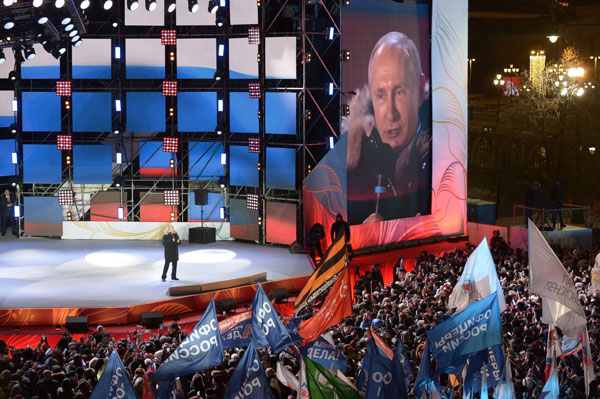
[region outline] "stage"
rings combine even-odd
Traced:
[[[17,238],[8,235],[0,239],[0,308],[61,308],[120,307],[167,300],[171,298],[166,294],[169,287],[216,282],[266,272],[268,281],[285,279],[312,273],[312,268],[306,254],[290,254],[287,248],[257,245],[230,241],[223,241],[210,244],[190,244],[184,241],[179,248],[178,281],[170,281],[170,271],[165,282],[161,282],[161,274],[164,263],[163,248],[160,241],[68,240],[33,238]]]

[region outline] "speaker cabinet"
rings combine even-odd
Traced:
[[[88,328],[88,316],[66,316],[66,328],[69,332],[74,333],[87,333],[89,329]]]
[[[189,229],[189,243],[200,243],[202,244],[213,243],[216,241],[216,229],[212,227],[195,227]]]
[[[194,192],[195,205],[199,205],[203,206],[208,204],[208,191],[203,189],[195,189]]]
[[[148,328],[158,328],[163,321],[164,317],[162,312],[142,312],[141,315],[141,323]]]
[[[237,302],[232,298],[224,298],[226,299],[218,300],[216,303],[216,312],[220,313],[224,312],[228,312],[237,308]]]

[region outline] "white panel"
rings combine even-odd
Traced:
[[[202,67],[207,68],[216,69],[217,60],[216,59],[216,38],[211,38],[207,39],[177,39],[177,66],[183,66]]]
[[[168,226],[173,225],[181,240],[189,240],[189,229],[195,227],[199,227],[203,224],[199,222],[174,222],[172,223],[166,222],[74,222],[63,222],[63,232],[62,239],[91,239],[114,240],[161,240],[164,232]],[[227,222],[204,222],[204,227],[214,227],[216,230],[216,239],[220,241],[223,240],[230,240],[230,224]]]
[[[13,116],[12,106],[12,102],[14,98],[14,91],[10,90],[10,91],[1,90],[0,93],[0,116]],[[20,108],[20,103],[19,106]]]
[[[248,44],[248,38],[235,38],[229,40],[229,67],[231,72],[246,75],[258,75],[258,63],[257,61],[258,45],[254,44]],[[245,78],[242,76],[238,76],[238,78]],[[231,74],[229,78],[233,78]]]
[[[258,13],[257,0],[229,0],[230,4],[230,25],[258,25]]]
[[[156,38],[154,39],[126,39],[126,62],[128,66],[164,66],[165,60],[165,47],[161,44],[160,39]]]
[[[7,61],[2,64],[0,64],[0,79],[5,79],[7,78],[9,73],[14,69],[14,55],[12,49],[8,48],[4,48],[3,51]]]
[[[296,37],[268,37],[266,40],[266,67],[265,65],[266,78],[283,79],[296,79]]]
[[[29,67],[52,66],[59,66],[60,64],[59,59],[54,58],[51,54],[46,51],[41,44],[37,43],[33,45],[36,55],[33,60],[27,60],[23,62],[22,67]],[[8,64],[8,57],[7,62]],[[6,55],[6,49],[5,52]]]
[[[80,46],[72,49],[73,57],[73,65],[86,66],[111,66],[111,39],[89,39],[85,38]]]
[[[145,9],[145,0],[140,0],[138,8],[134,11],[130,11],[127,7],[127,0],[123,0],[125,12],[125,25],[150,26],[164,26],[164,0],[157,0],[157,7],[154,11],[150,12]]]
[[[208,12],[208,0],[198,0],[199,10],[195,13],[191,13],[188,8],[188,0],[177,0],[176,5],[176,19],[177,25],[202,26],[214,26],[216,16]]]

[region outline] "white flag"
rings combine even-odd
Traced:
[[[560,261],[533,222],[529,219],[528,224],[529,252],[529,289],[530,293],[538,295],[542,298],[543,311],[542,316],[542,322],[546,324],[553,324],[559,327],[565,335],[575,339],[581,336],[586,324],[585,314],[578,298],[578,293],[572,280]]]
[[[500,312],[503,312],[506,308],[505,298],[496,271],[495,265],[485,237],[469,257],[466,263],[461,276],[453,290],[449,298],[448,309],[454,309],[459,312],[465,309],[468,305],[484,298],[495,292],[497,293]]]
[[[310,399],[310,393],[309,393],[307,381],[306,376],[306,370],[305,365],[304,358],[301,358],[300,366],[299,385],[299,389],[297,392],[297,399]]]
[[[505,367],[503,376],[499,384],[495,390],[494,395],[494,399],[516,399],[514,385],[512,379],[512,374],[509,357],[505,355]]]
[[[284,366],[282,362],[279,361],[277,364],[276,376],[279,381],[284,385],[298,392],[300,391],[299,387],[300,387],[299,379],[289,370]]]
[[[600,254],[599,252],[595,259],[595,263],[593,269],[592,267],[591,274],[592,286],[591,286],[589,294],[592,294],[600,290]]]
[[[586,397],[589,397],[589,392],[590,388],[589,385],[595,378],[593,359],[591,350],[589,337],[587,327],[586,327],[584,332],[583,359],[583,367],[584,371],[585,385]]]

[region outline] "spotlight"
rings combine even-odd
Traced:
[[[214,74],[214,78],[216,81],[220,81],[224,76],[224,73],[222,71],[216,70]]]
[[[3,0],[3,5],[7,7],[12,5],[15,2],[12,0]]]
[[[17,77],[16,71],[12,70],[14,71],[10,71],[8,75],[8,79],[14,81],[18,78]]]
[[[135,11],[139,6],[139,1],[137,0],[127,0],[127,8],[131,11]]]
[[[0,51],[0,64],[2,64],[6,62],[6,57],[3,50],[1,48]]]
[[[223,16],[218,16],[216,19],[216,24],[218,27],[222,27],[224,25],[225,21],[225,17]]]
[[[9,128],[11,133],[14,134],[18,133],[17,132],[17,126],[14,122],[13,124],[11,124]]]
[[[65,0],[55,0],[55,3],[54,4],[56,8],[62,8],[65,4]]]
[[[38,23],[38,24],[42,25],[48,22],[48,17],[44,15],[43,15],[39,17],[37,21]]]
[[[75,27],[73,23],[70,23],[68,24],[64,27],[64,29],[67,33],[68,32],[74,29],[74,27]]]
[[[111,0],[105,0],[103,4],[103,8],[106,10],[107,10],[111,9],[113,5],[113,1]]]
[[[72,38],[73,37],[75,37],[78,33],[79,32],[75,29],[74,29],[70,31],[68,35],[68,36]]]
[[[61,21],[61,24],[64,25],[70,24],[69,23],[73,20],[68,16],[64,17]]]
[[[67,49],[65,44],[64,43],[60,43],[57,48],[60,55],[64,54],[65,53]]]
[[[188,10],[193,13],[197,12],[199,8],[198,0],[188,0]]]
[[[116,187],[120,187],[121,185],[121,179],[120,177],[116,177],[114,181],[115,188]]]
[[[73,44],[74,47],[78,47],[82,44],[82,40],[81,39],[79,40]]]
[[[209,0],[208,5],[208,12],[212,14],[216,13],[219,7],[216,1],[214,0]]]
[[[156,0],[145,0],[145,6],[147,10],[147,11],[151,12],[155,10],[157,8],[157,4]]]
[[[25,58],[28,60],[32,60],[35,58],[36,54],[36,53],[33,47],[31,46],[29,46],[24,49],[25,54]]]
[[[83,10],[87,9],[90,5],[90,1],[88,0],[82,0],[80,3],[80,8]]]
[[[80,38],[80,37],[81,36],[77,35],[71,38],[71,42],[73,43],[77,42]]]
[[[118,26],[118,22],[116,21],[112,23],[112,27],[115,28],[119,27]]]
[[[172,13],[176,8],[176,0],[167,0],[167,12]]]
[[[13,28],[15,25],[14,19],[12,17],[8,16],[4,18],[3,22],[3,26],[5,30],[9,30]]]
[[[38,8],[42,6],[43,2],[43,0],[33,0],[33,7]]]

